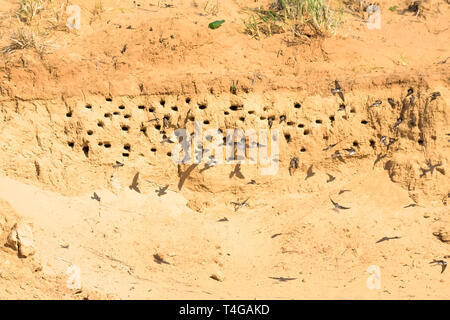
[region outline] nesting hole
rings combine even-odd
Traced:
[[[334,115],[330,115],[332,116],[329,116],[329,120],[332,122],[336,121],[335,120],[335,116]]]
[[[228,111],[224,111],[224,115],[229,115],[230,113]]]
[[[102,121],[99,121],[97,124],[97,126],[103,128],[104,124]]]
[[[288,126],[293,126],[295,123],[291,121],[290,121],[288,122],[287,123]]]
[[[209,120],[205,120],[202,122],[206,125],[210,124]]]
[[[199,105],[199,109],[203,110],[207,108],[208,107],[204,104],[200,104],[202,105]]]
[[[305,135],[309,135],[310,134],[310,130],[309,129],[305,129],[303,133]]]
[[[88,135],[92,135],[93,133],[93,131],[92,130],[88,130],[87,133]]]
[[[112,115],[120,115],[120,112],[116,111],[112,113],[114,114]]]
[[[419,139],[418,142],[419,145],[423,146],[424,144],[424,140],[423,139]]]
[[[88,145],[84,145],[82,149],[85,156],[88,157],[89,155],[89,147]]]
[[[151,148],[152,153],[153,152],[156,152],[158,150],[155,148]]]
[[[294,103],[294,108],[298,109],[301,108],[301,104],[297,102],[298,103]]]
[[[160,105],[164,107],[166,102],[164,99],[161,99],[160,101]]]
[[[155,110],[155,108],[153,107],[149,107],[148,111],[153,113]]]
[[[178,107],[177,106],[173,106],[171,109],[174,111],[178,112]]]
[[[370,147],[375,148],[375,140],[371,139],[369,141]]]
[[[369,122],[367,120],[363,120],[362,119],[361,124],[365,125]]]
[[[292,142],[291,141],[291,135],[289,133],[285,133],[284,135],[285,139],[287,142],[288,143]]]
[[[75,142],[71,141],[69,143],[68,141],[68,146],[72,148],[74,147],[74,143]]]
[[[306,152],[306,148],[302,147],[300,151],[300,152],[304,153],[302,152]]]
[[[256,112],[254,110],[250,110],[249,109],[248,114],[253,114]]]
[[[188,105],[191,101],[191,98],[187,97],[185,100],[185,101]]]
[[[171,151],[170,153],[169,151],[167,154],[168,157],[171,157],[172,155]]]
[[[88,104],[84,107],[87,109],[92,109],[92,105]]]
[[[127,119],[131,118],[131,115],[129,114],[127,114],[123,116],[125,117],[123,118]]]
[[[356,141],[354,141],[353,144],[354,147],[359,147],[359,143]]]
[[[70,111],[66,113],[66,117],[72,117],[72,111]]]
[[[126,125],[122,125],[121,128],[123,131],[129,131],[130,127]]]
[[[298,126],[296,127],[300,128],[304,128],[304,124],[298,124]]]
[[[240,117],[239,120],[243,122],[245,121],[245,117]]]
[[[122,153],[122,156],[125,157],[129,157],[129,153]]]
[[[104,99],[108,102],[112,102],[112,97],[107,97]]]
[[[121,110],[124,110],[125,108],[125,106],[124,105],[120,105],[118,108]]]
[[[155,124],[155,129],[160,130],[161,129],[161,125],[157,124],[156,126]]]
[[[322,120],[318,119],[314,122],[317,124],[322,124]]]
[[[139,104],[138,109],[143,110],[145,109],[145,106],[144,105],[140,105]]]
[[[123,148],[125,149],[123,150],[131,151],[131,146],[129,144],[125,144]]]
[[[111,148],[111,143],[107,142],[103,142],[105,143],[103,144],[105,148]]]

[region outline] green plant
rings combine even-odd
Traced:
[[[277,33],[283,33],[287,30],[291,31],[294,36],[300,36],[306,34],[313,36],[323,36],[332,31],[338,26],[341,20],[343,11],[341,2],[338,9],[333,9],[323,0],[276,0],[266,9],[259,8],[251,10],[248,20],[244,20],[245,30],[250,36],[258,38],[263,34],[267,36]]]
[[[230,92],[235,95],[236,95],[237,91],[238,79],[235,84],[234,80],[232,80],[232,84],[230,86]]]

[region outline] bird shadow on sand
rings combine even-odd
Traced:
[[[185,181],[193,170],[199,165],[197,164],[192,164],[182,175],[181,173],[180,179],[178,185],[178,189],[181,190],[185,182]]]

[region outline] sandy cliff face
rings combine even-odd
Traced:
[[[0,269],[0,297],[11,298],[361,298],[449,298],[448,273],[429,263],[434,259],[448,259],[450,127],[449,93],[448,3],[426,1],[419,15],[401,14],[388,9],[394,5],[407,9],[408,2],[382,1],[382,29],[368,30],[358,14],[346,13],[336,35],[290,46],[284,33],[256,40],[243,33],[244,1],[232,1],[221,7],[217,16],[206,13],[202,1],[168,3],[158,7],[156,1],[129,2],[103,1],[104,11],[94,16],[91,1],[80,1],[84,22],[78,32],[55,31],[49,39],[55,44],[45,56],[31,50],[19,50],[0,57],[0,223],[2,243]],[[226,129],[277,131],[278,170],[269,176],[260,174],[267,164],[248,162],[252,147],[247,147],[243,164],[175,164],[172,160],[175,144],[166,141],[176,129],[185,128],[192,135],[195,123],[201,124],[203,134],[209,129],[221,129],[223,141]],[[24,219],[32,226],[36,257],[18,258],[18,252],[3,246],[15,223]],[[368,290],[366,269],[372,265],[381,267],[382,289]],[[81,269],[82,290],[70,290],[66,284],[68,267],[76,265]],[[1,45],[7,45],[10,31],[16,26],[14,20],[0,21]],[[217,30],[207,29],[208,23],[221,17],[227,21]],[[3,0],[2,14],[7,15],[16,3]],[[337,79],[346,100],[331,92]],[[334,211],[330,199],[349,209]],[[298,168],[289,170],[292,158],[298,158]],[[384,237],[399,237],[378,243]],[[209,278],[219,273],[221,281]]]

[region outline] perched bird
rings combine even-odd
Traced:
[[[386,140],[387,136],[381,136],[379,142],[380,144],[384,143],[382,144],[386,144]]]
[[[291,176],[292,176],[296,169],[298,169],[299,165],[299,159],[296,157],[295,157],[290,160],[289,168],[289,172]]]
[[[286,121],[286,117],[287,116],[284,115],[280,116],[280,125],[281,123]]]
[[[335,88],[333,89],[331,89],[331,93],[333,93],[333,95],[338,94],[342,101],[345,101],[342,89],[337,80],[335,80]]]
[[[128,187],[132,190],[134,190],[139,193],[140,193],[140,191],[138,187],[139,172],[137,172],[134,177],[130,186]]]
[[[381,105],[382,103],[382,101],[380,100],[376,100],[373,104],[368,107],[376,107]]]
[[[159,186],[157,187],[160,189],[156,190],[155,191],[159,197],[160,196],[167,194],[166,190],[167,190],[169,186],[168,184],[163,187]]]
[[[388,98],[388,102],[391,106],[393,109],[395,106],[395,102],[392,98]]]
[[[342,162],[346,163],[345,162],[345,161],[342,156],[339,150],[336,150],[331,156],[332,159],[336,159],[336,158]]]
[[[153,119],[151,119],[146,122],[158,121],[160,120],[160,119],[156,117]]]
[[[398,128],[398,126],[402,123],[403,119],[401,118],[402,117],[398,118],[394,125],[394,129]]]
[[[344,207],[340,205],[336,202],[335,202],[330,198],[331,201],[334,207],[332,210],[338,213],[339,213],[339,209],[346,210],[351,209],[348,207]]]
[[[413,95],[410,97],[410,101],[408,102],[410,102],[410,106],[413,106],[415,101],[415,97]]]
[[[268,121],[269,129],[271,129],[273,124],[273,118],[268,118]]]
[[[347,106],[343,103],[342,102],[339,106],[338,111],[345,111],[346,107]]]
[[[434,99],[437,99],[437,97],[441,96],[440,92],[434,92],[431,94],[430,101],[436,100]]]
[[[167,143],[174,143],[173,141],[164,134],[162,138],[163,139],[160,143],[162,144]]]
[[[407,90],[407,94],[406,97],[407,97],[413,94],[414,92],[413,88],[412,87]]]
[[[350,156],[356,153],[356,150],[352,147],[350,148],[345,148],[344,150],[348,152]]]
[[[312,170],[313,165],[310,165],[310,166],[307,171],[307,176],[305,177],[305,181],[306,180],[311,177],[315,175],[315,174]]]
[[[170,124],[169,119],[166,115],[164,118],[163,116],[163,128],[168,128]]]
[[[326,182],[329,183],[335,180],[336,178],[330,174],[327,173],[327,174],[329,178]]]
[[[250,199],[248,197],[245,201],[241,202],[231,202],[235,207],[235,212],[241,208],[247,205],[247,201]]]
[[[124,165],[124,164],[118,161],[116,161],[116,162],[113,166],[113,168],[123,167]]]
[[[92,197],[91,195],[91,199],[95,200],[99,202],[100,202],[101,199],[95,191]]]
[[[434,260],[430,262],[430,264],[441,265],[442,269],[441,268],[441,272],[442,274],[445,270],[447,266],[447,262],[443,260]]]
[[[400,239],[400,237],[396,236],[392,237],[384,237],[377,241],[376,243],[379,243],[385,241],[396,239]]]
[[[398,141],[398,139],[394,138],[389,138],[389,143],[387,145],[387,150],[389,150],[390,146],[394,144],[394,143]]]

